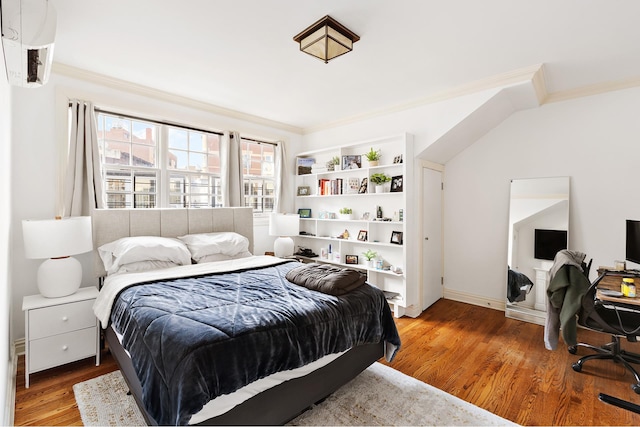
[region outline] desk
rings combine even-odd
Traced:
[[[622,279],[625,277],[633,277],[640,280],[640,275],[638,272],[612,271],[606,271],[599,281],[597,282],[598,290],[596,294],[596,298],[605,301],[616,303],[628,304],[640,306],[640,297],[615,297],[604,295],[600,292],[600,289],[604,289],[620,291]],[[637,295],[640,288],[640,281],[636,279]]]

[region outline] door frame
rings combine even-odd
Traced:
[[[441,173],[441,184],[444,185],[445,177],[445,166],[437,163],[421,159],[419,168],[416,168],[416,173],[415,180],[419,186],[420,201],[419,205],[420,213],[419,229],[420,233],[419,258],[422,261],[424,253],[424,243],[425,227],[424,227],[426,212],[424,212],[424,200],[423,169],[428,169]],[[441,256],[441,264],[440,266],[441,278],[444,274],[444,190],[440,191],[441,223],[440,225],[441,229],[440,250]],[[429,307],[423,307],[423,296],[425,291],[424,286],[424,266],[421,261],[418,274],[420,278],[419,297],[421,312]],[[444,295],[444,287],[441,282],[441,299]]]

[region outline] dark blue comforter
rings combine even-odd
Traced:
[[[292,284],[285,279],[286,273],[301,263],[287,262],[278,265],[256,269],[140,284],[125,289],[115,301],[111,317],[112,324],[123,336],[123,347],[129,351],[143,390],[143,400],[149,414],[161,425],[187,424],[192,414],[197,412],[211,399],[234,391],[254,381],[279,371],[297,368],[329,354],[340,352],[360,344],[387,341],[399,347],[400,341],[390,310],[382,292],[366,284],[343,296],[332,296]]]

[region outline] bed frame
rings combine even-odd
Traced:
[[[363,345],[353,348],[332,362],[305,376],[284,382],[253,397],[223,414],[200,423],[206,425],[282,425],[299,415],[312,405],[325,398],[352,379],[384,355],[383,343]],[[201,208],[197,209],[129,209],[95,210],[92,215],[94,246],[95,270],[97,277],[102,278],[106,273],[96,248],[104,244],[124,237],[145,235],[175,237],[187,234],[226,231],[234,231],[247,237],[250,243],[249,250],[253,253],[253,208]],[[117,363],[130,390],[148,425],[158,425],[147,412],[142,403],[142,389],[131,360],[109,326],[104,332],[108,347]]]

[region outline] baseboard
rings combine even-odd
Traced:
[[[506,305],[506,301],[489,298],[467,293],[449,289],[445,287],[444,289],[443,296],[446,299],[462,302],[475,305],[494,309],[496,310],[505,311]]]
[[[15,407],[16,386],[17,368],[17,361],[18,357],[15,348],[15,344],[10,344],[10,354],[11,356],[9,362],[11,366],[8,367],[8,372],[10,376],[7,382],[6,398],[3,425],[8,426],[14,425]]]
[[[21,355],[25,353],[25,341],[24,337],[19,339],[15,340],[14,344],[15,352],[16,355]]]

